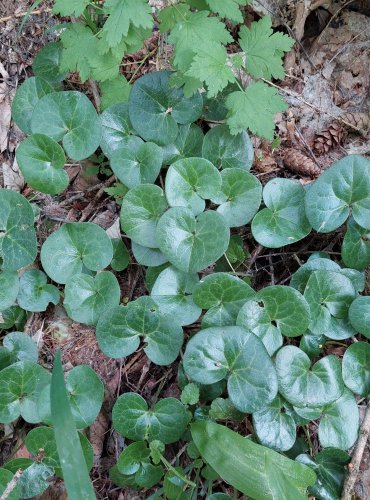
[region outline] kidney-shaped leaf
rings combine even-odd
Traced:
[[[63,168],[65,163],[65,157],[63,149],[57,142],[45,135],[41,134],[33,134],[22,142],[16,150],[16,157],[22,173],[27,183],[34,189],[49,194],[55,194],[60,193],[66,189],[69,183],[69,177],[67,173]]]
[[[313,259],[308,259],[308,261],[299,267],[299,269],[293,274],[290,282],[290,286],[297,289],[299,292],[304,293],[307,283],[311,275],[314,271],[323,270],[333,271],[340,272],[341,268],[337,263],[327,258],[317,258]]]
[[[128,103],[123,102],[114,104],[105,110],[100,114],[102,128],[102,132],[100,146],[105,155],[109,158],[115,150],[126,144],[125,139],[129,137],[132,132],[132,127],[129,116],[128,109]]]
[[[163,161],[165,165],[169,165],[180,159],[192,157],[202,157],[202,145],[204,136],[201,128],[194,124],[179,125],[179,132],[173,144],[170,144],[162,148],[163,150]]]
[[[343,357],[342,364],[342,372],[344,383],[351,391],[364,397],[367,397],[370,393],[370,344],[363,342],[357,342],[348,347]]]
[[[60,65],[63,48],[61,42],[52,42],[47,44],[39,50],[35,57],[32,65],[32,69],[35,76],[43,78],[52,85],[56,85],[66,78],[66,73],[60,73]]]
[[[293,346],[285,346],[276,354],[276,368],[279,385],[279,391],[286,400],[298,407],[319,407],[334,402],[340,397],[344,390],[344,386],[341,374],[341,366],[339,360],[335,356],[331,355],[321,358],[316,364],[311,367],[311,362],[309,357],[301,350],[297,347]]]
[[[54,285],[48,284],[46,275],[41,271],[37,269],[30,269],[32,270],[25,271],[21,277],[19,283],[19,293],[17,299],[19,306],[28,311],[37,312],[45,311],[50,303],[55,304],[59,303],[59,291]]]
[[[93,105],[85,95],[76,91],[66,91],[62,92],[54,92],[45,96],[38,101],[33,112],[31,120],[31,129],[33,134],[43,134],[48,136],[56,141],[62,141],[64,149],[70,158],[76,160],[81,160],[93,154],[99,146],[101,137],[101,126],[100,119]]]
[[[343,241],[341,250],[342,258],[346,266],[362,271],[368,266],[370,265],[370,229],[364,229],[354,222],[352,216],[347,223],[347,230]]]
[[[12,306],[15,302],[18,294],[19,288],[19,281],[18,277],[17,272],[13,271],[0,271],[0,311],[7,309]]]
[[[278,248],[293,243],[302,239],[309,234],[311,230],[311,226],[306,217],[304,201],[305,197],[305,192],[304,187],[291,179],[277,178],[269,181],[265,186],[263,192],[263,199],[266,207],[256,214],[252,223],[252,233],[255,239],[262,245],[268,248]]]
[[[349,319],[351,324],[355,329],[359,333],[370,339],[370,296],[362,296],[355,299],[350,306],[349,311]]]
[[[83,266],[92,271],[98,271],[108,266],[112,259],[113,255],[113,249],[111,241],[104,230],[96,224],[84,222],[80,223],[67,223],[62,226],[51,234],[44,243],[41,250],[41,260],[44,270],[55,282],[64,284],[71,278],[82,272]]]
[[[306,210],[307,216],[312,226],[316,231],[326,233],[335,230],[345,222],[351,213],[356,222],[362,227],[370,230],[370,161],[364,157],[357,155],[349,155],[336,162],[327,169],[323,173],[308,190],[306,197]]]
[[[277,396],[277,378],[274,366],[262,342],[253,334],[240,327],[227,326],[208,328],[200,331],[188,341],[184,357],[184,368],[189,378],[201,384],[211,384],[219,381],[227,377],[227,385],[229,397],[231,401],[237,409],[243,412],[250,413],[257,411],[264,407]]]
[[[5,368],[19,361],[26,361],[37,362],[38,358],[38,349],[36,344],[27,334],[20,332],[11,332],[3,338],[3,345],[0,349],[0,371]]]
[[[136,261],[140,264],[146,266],[151,267],[155,267],[160,266],[168,262],[167,258],[166,258],[158,248],[153,248],[145,247],[136,243],[133,240],[131,244],[131,249]]]
[[[307,500],[306,492],[307,488],[315,483],[316,477],[315,473],[307,467],[263,446],[259,445],[224,426],[208,421],[199,421],[191,425],[191,434],[196,446],[204,459],[221,477],[235,488],[249,497],[260,500]]]
[[[145,399],[135,393],[125,393],[118,398],[113,408],[112,413],[113,427],[121,434],[131,440],[149,440],[147,441],[159,440],[165,444],[169,444],[178,441],[184,433],[189,421],[189,415],[184,406],[180,401],[174,398],[166,398],[159,401],[149,410]]]
[[[168,210],[159,220],[156,232],[160,250],[168,259],[173,265],[184,272],[189,273],[197,272],[209,266],[222,256],[228,247],[230,236],[229,229],[223,216],[213,211],[205,211],[196,218],[190,209],[183,207],[175,207]]]

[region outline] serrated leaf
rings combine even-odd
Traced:
[[[118,398],[113,408],[112,413],[113,427],[123,436],[133,440],[148,440],[146,441],[160,440],[165,444],[169,444],[179,440],[187,427],[189,420],[189,416],[183,404],[178,400],[174,398],[166,398],[159,401],[149,410],[145,400],[139,395],[135,393],[125,393]]]
[[[132,132],[132,126],[129,118],[128,105],[126,102],[121,102],[112,105],[100,115],[102,127],[102,132],[100,146],[106,156],[109,158],[114,151],[127,144],[126,140]]]
[[[0,371],[5,368],[19,361],[29,361],[37,363],[38,357],[38,349],[35,343],[27,334],[20,332],[11,332],[3,338],[3,344],[0,348]]]
[[[133,240],[131,244],[131,249],[134,256],[137,262],[142,265],[151,267],[155,267],[160,266],[168,262],[167,258],[165,257],[159,249],[153,248],[145,247],[136,243]]]
[[[41,260],[43,268],[53,281],[64,284],[72,277],[81,273],[83,269],[83,266],[92,271],[98,271],[108,266],[112,259],[113,255],[113,249],[111,241],[104,230],[96,224],[83,222],[84,223],[67,223],[62,226],[51,234],[44,243],[41,250]]]
[[[60,15],[65,16],[72,16],[72,15],[77,17],[81,15],[89,3],[89,0],[55,0],[53,8],[53,12]]]
[[[257,241],[264,246],[270,248],[278,248],[293,243],[302,239],[310,233],[311,227],[306,217],[304,201],[305,199],[305,192],[303,186],[290,179],[271,179],[265,186],[263,190],[263,198],[266,208],[262,209],[254,218],[252,224],[252,234]]]
[[[202,157],[202,149],[203,137],[204,137],[202,129],[198,126],[194,124],[187,124],[185,125],[179,125],[179,132],[173,144],[170,144],[162,148],[163,154],[163,162],[165,165],[169,165],[180,159],[194,157]]]
[[[114,78],[100,82],[101,100],[101,109],[105,110],[114,104],[128,101],[131,90],[131,86],[130,85],[123,75],[119,74]]]
[[[19,289],[19,281],[17,273],[14,271],[0,271],[0,311],[7,309],[15,304],[17,297]]]
[[[218,13],[220,17],[223,17],[235,22],[236,23],[243,23],[243,18],[242,14],[240,10],[240,6],[243,6],[248,4],[251,0],[231,0],[227,2],[223,0],[206,0],[206,4],[207,3],[211,11]]]
[[[62,73],[60,69],[60,65],[63,48],[61,42],[50,42],[45,45],[36,55],[33,62],[32,67],[33,72],[36,77],[40,77],[42,78],[52,85],[56,85],[66,78],[66,73]]]
[[[308,356],[298,348],[294,346],[285,346],[279,350],[276,356],[276,368],[279,384],[279,391],[284,398],[292,404],[298,407],[304,407],[313,408],[322,406],[334,402],[342,395],[344,388],[343,381],[341,375],[341,366],[339,360],[335,356],[331,355],[323,357],[311,367],[311,362]]]
[[[253,334],[240,327],[226,326],[208,328],[200,331],[188,341],[184,357],[184,369],[190,379],[203,384],[211,384],[226,378],[229,398],[236,408],[242,412],[249,413],[259,410],[275,398],[277,394],[277,379],[274,366],[262,342]],[[263,372],[259,369],[263,366]],[[249,355],[253,351],[253,356]]]
[[[366,337],[370,339],[370,296],[362,296],[356,298],[352,303],[349,309],[349,317],[351,325],[360,333]]]
[[[19,306],[28,311],[35,312],[45,311],[50,303],[56,305],[59,301],[59,291],[54,285],[48,284],[46,275],[41,271],[37,269],[30,269],[32,270],[25,271],[20,278],[19,285],[19,293],[17,299]]]
[[[342,244],[341,251],[342,259],[347,266],[361,271],[365,269],[370,263],[370,230],[362,228],[356,223],[351,216],[347,224],[347,230]]]
[[[161,33],[165,33],[173,29],[179,21],[182,21],[189,14],[190,6],[186,4],[176,4],[174,5],[170,5],[160,10],[157,16],[160,24],[160,29]]]
[[[367,158],[357,155],[349,155],[344,158],[332,164],[314,183],[309,189],[306,196],[306,210],[307,216],[311,224],[316,231],[326,233],[335,230],[344,223],[351,213],[356,223],[366,229],[370,229],[370,162]]]
[[[370,344],[363,342],[357,342],[348,347],[343,357],[342,364],[342,374],[345,385],[354,393],[366,397],[370,394]]]
[[[235,135],[247,129],[253,133],[261,137],[269,140],[273,140],[274,132],[274,115],[285,110],[287,106],[275,89],[262,82],[251,83],[244,91],[238,91],[230,93],[226,99],[226,106],[228,110],[227,122],[230,128],[231,135]]]

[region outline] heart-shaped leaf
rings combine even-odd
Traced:
[[[183,404],[178,400],[174,398],[166,398],[159,401],[149,410],[145,399],[135,393],[125,393],[118,398],[113,408],[112,413],[113,427],[121,434],[129,439],[136,440],[145,440],[149,441],[158,440],[165,444],[169,444],[178,441],[184,433],[189,421],[189,416]]]
[[[174,267],[170,266],[161,272],[155,282],[151,291],[151,296],[159,307],[159,311],[166,315],[176,318],[176,322],[180,325],[188,325],[194,323],[199,317],[201,313],[201,308],[194,303],[192,295],[194,288],[199,281],[198,274],[187,274],[180,271]]]
[[[230,227],[237,227],[247,224],[253,217],[256,213],[261,203],[261,197],[262,187],[258,179],[250,173],[238,168],[227,169],[221,172],[222,185],[220,190],[216,195],[211,198],[213,203],[220,205],[216,211],[220,213],[225,217]]]
[[[0,312],[12,306],[15,302],[18,294],[19,288],[19,281],[17,273],[14,271],[0,271]]]
[[[279,350],[276,356],[276,368],[279,385],[279,391],[286,400],[298,407],[319,407],[334,402],[342,395],[344,388],[341,372],[341,366],[339,361],[335,356],[331,355],[323,357],[315,364],[311,368],[311,362],[308,356],[296,346],[285,346]]]
[[[125,145],[125,139],[129,137],[131,133],[133,133],[128,111],[128,103],[124,102],[120,102],[112,105],[100,114],[102,130],[100,146],[105,155],[109,158],[115,150],[119,149],[123,145]]]
[[[191,98],[185,98],[182,89],[177,88],[169,85],[169,80],[171,73],[167,70],[147,74],[138,79],[134,84],[129,99],[129,111],[131,122],[138,134],[147,141],[152,141],[160,145],[166,145],[174,142],[178,134],[178,124],[188,124],[193,122],[201,115],[203,102],[201,96],[198,91]]]
[[[327,170],[326,169],[308,190],[306,197],[306,213],[311,225],[316,231],[325,233],[333,231],[343,224],[351,214],[357,224],[366,229],[370,229],[370,162],[367,158],[357,155],[349,155],[334,163]]]
[[[155,248],[151,248],[142,246],[132,241],[131,245],[131,249],[134,256],[137,262],[142,265],[152,267],[160,266],[168,261],[166,257],[162,253],[159,249]]]
[[[24,420],[31,423],[37,423],[40,421],[36,406],[36,402],[42,389],[50,382],[50,373],[39,365],[33,362],[27,360],[25,361],[19,361],[3,369],[0,373],[0,423],[10,423],[21,415]]]
[[[252,223],[252,233],[255,239],[262,245],[268,248],[278,248],[293,243],[302,239],[309,234],[311,230],[311,226],[306,217],[304,199],[305,201],[305,191],[303,186],[292,180],[281,178],[276,178],[269,181],[265,186],[263,190],[263,200],[266,207],[256,214]]]
[[[150,451],[145,441],[138,441],[133,443],[126,447],[119,457],[117,462],[117,466],[120,472],[126,475],[135,474],[140,468],[142,462],[149,462]]]
[[[130,262],[130,256],[126,246],[120,238],[112,238],[113,253],[113,257],[111,262],[111,266],[113,270],[120,272],[127,268]]]
[[[124,232],[134,241],[140,245],[151,248],[158,248],[156,236],[156,228],[159,219],[167,207],[166,199],[162,189],[158,186],[151,184],[141,184],[129,190],[123,200],[120,217],[121,225]]]
[[[352,303],[349,309],[349,319],[351,324],[355,329],[359,333],[370,339],[370,296],[362,296],[356,298]]]
[[[343,324],[348,315],[348,310],[350,305],[356,297],[356,292],[350,280],[345,276],[337,272],[321,270],[312,273],[308,281],[305,289],[304,296],[309,305],[311,317],[309,328],[314,334],[323,334],[330,338],[339,339],[349,338],[354,332]]]
[[[5,368],[19,361],[28,361],[37,363],[38,357],[38,349],[35,343],[27,334],[20,332],[12,332],[4,337],[2,347],[0,347],[0,371]]]
[[[60,64],[63,47],[60,42],[50,42],[43,46],[36,55],[33,62],[32,67],[33,72],[36,77],[40,77],[47,81],[51,85],[56,85],[66,78],[66,73],[60,73]]]
[[[207,211],[195,217],[192,211],[184,207],[176,207],[170,209],[160,218],[156,232],[157,239],[161,251],[174,266],[186,273],[194,273],[206,268],[213,263],[224,254],[228,246],[230,236],[229,229],[223,216],[213,211]]]
[[[324,335],[318,335],[314,334],[308,330],[302,337],[300,341],[299,348],[307,354],[311,358],[319,356],[324,346],[327,339]]]
[[[253,145],[246,130],[236,135],[231,135],[228,125],[223,124],[211,128],[207,133],[204,138],[202,150],[202,156],[207,159],[219,169],[236,168],[250,170],[254,156]]]
[[[346,234],[343,240],[341,251],[343,260],[346,265],[351,268],[357,269],[361,271],[370,265],[370,230],[360,227],[351,217],[348,221]]]
[[[124,307],[120,306],[102,315],[98,323],[96,333],[100,348],[107,355],[114,358],[126,357],[136,351],[140,344],[141,335],[146,343],[144,350],[150,360],[159,365],[167,365],[173,362],[178,355],[183,342],[183,332],[177,321],[173,321],[173,318],[162,314],[157,304],[151,297],[143,296]]]
[[[22,474],[18,480],[17,483],[20,489],[20,497],[23,499],[32,498],[41,494],[48,488],[50,484],[49,480],[54,476],[54,469],[44,464],[35,462],[31,459],[23,458],[19,458],[8,461],[3,467],[15,474],[20,469],[22,470]]]
[[[76,91],[65,91],[63,92],[54,92],[45,96],[38,101],[33,112],[31,120],[31,131],[35,134],[43,134],[48,136],[58,142],[62,141],[63,146],[68,156],[72,159],[77,160],[81,160],[93,154],[99,146],[101,137],[101,126],[100,119],[93,105],[85,95]]]
[[[17,299],[19,306],[28,311],[35,312],[45,311],[50,303],[56,305],[59,301],[59,290],[54,285],[48,284],[46,275],[41,271],[37,269],[32,269],[23,273],[19,281],[19,293]]]
[[[14,325],[18,330],[22,330],[25,324],[27,319],[27,315],[24,310],[17,306],[12,306],[5,310],[1,311],[0,316],[0,329],[4,330],[12,328]]]
[[[287,451],[294,445],[296,438],[296,424],[292,416],[284,412],[285,406],[283,399],[278,395],[275,399],[264,408],[258,411],[253,413],[253,426],[259,441],[261,444],[277,451]]]
[[[311,275],[314,271],[323,270],[341,272],[341,267],[337,263],[327,258],[316,258],[314,259],[310,259],[299,268],[293,275],[290,282],[290,286],[297,289],[299,292],[304,293],[307,283]]]
[[[210,199],[217,195],[221,188],[221,176],[217,169],[207,160],[200,158],[186,158],[177,161],[170,166],[167,172],[165,183],[165,190],[167,199],[170,206],[175,207],[186,207],[192,210],[195,215],[197,215],[204,211],[205,205],[205,199]]]
[[[92,271],[98,271],[108,266],[112,259],[113,255],[113,249],[111,241],[104,230],[96,224],[83,222],[84,223],[66,223],[48,237],[44,243],[41,250],[41,261],[45,271],[53,281],[64,284],[71,278],[82,272],[84,267]]]
[[[249,299],[255,296],[255,292],[246,282],[235,276],[224,273],[214,273],[201,280],[199,284],[195,286],[193,293],[193,300],[201,309],[208,309],[202,320],[202,327],[219,326],[234,325],[238,314],[243,304]]]
[[[42,97],[54,91],[53,87],[45,80],[39,77],[31,77],[26,79],[22,85],[18,88],[12,104],[12,118],[17,125],[24,133],[29,134],[32,132],[31,127],[31,118],[36,105]]]
[[[351,391],[364,397],[367,397],[370,393],[370,344],[363,342],[358,342],[351,345],[346,351],[343,357],[342,364],[342,372],[344,383]]]
[[[125,145],[123,145],[114,151],[111,156],[111,168],[116,175],[128,188],[132,188],[140,184],[154,183],[158,176],[161,169],[163,157],[162,149],[157,144],[150,142],[145,142],[138,137],[131,137],[129,142]]]
[[[66,378],[66,388],[71,409],[75,424],[77,429],[83,429],[91,425],[95,420],[101,408],[104,397],[104,385],[93,369],[86,365],[79,365],[71,369]],[[42,390],[38,403],[39,414],[42,422],[52,425],[52,421],[50,401],[50,384]]]
[[[2,468],[0,468],[0,495],[2,496],[6,489],[9,483],[11,483],[13,479],[14,475],[13,473],[6,469]],[[20,498],[21,492],[19,484],[16,483],[14,489],[12,489],[12,491],[7,494],[6,499],[9,500],[19,500]]]
[[[209,328],[199,332],[189,340],[184,356],[184,369],[190,379],[203,384],[212,384],[227,377],[227,387],[230,400],[238,410],[247,413],[252,413],[264,407],[277,396],[277,378],[274,366],[262,342],[253,334],[240,327],[226,326]],[[263,372],[260,370],[263,365]]]
[[[55,194],[60,193],[66,189],[69,183],[69,177],[67,173],[63,168],[65,163],[65,157],[63,149],[57,142],[45,135],[39,134],[33,134],[22,142],[16,150],[16,157],[22,173],[27,183],[34,189],[49,194]]]
[[[184,125],[180,125],[178,134],[173,144],[163,147],[163,161],[165,165],[169,165],[180,159],[192,157],[202,157],[202,150],[203,138],[204,136],[201,128],[194,124],[188,124]]]
[[[289,337],[293,337],[301,335],[306,331],[309,323],[310,317],[308,304],[302,295],[297,291],[290,287],[279,285],[264,288],[259,291],[255,297],[244,304],[238,315],[236,323],[247,330],[252,332],[261,339],[270,355],[272,355],[282,344],[282,335]]]
[[[30,203],[21,195],[9,189],[0,189],[0,256],[3,260],[2,265],[3,270],[15,271],[31,263],[35,260],[37,252],[37,245],[34,227],[34,214]]]
[[[118,305],[120,300],[120,289],[119,284],[115,276],[109,270],[98,274],[94,277],[83,274],[78,275],[69,279],[66,284],[65,291],[64,306],[70,318],[81,323],[89,324],[93,325],[97,323],[102,313]]]

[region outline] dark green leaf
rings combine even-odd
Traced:
[[[16,301],[19,289],[19,281],[18,277],[17,272],[13,271],[0,271],[0,311],[3,311],[14,305],[15,301]]]
[[[45,311],[50,303],[56,305],[59,301],[59,291],[54,285],[48,284],[46,275],[41,271],[37,269],[32,269],[24,272],[22,275],[19,282],[19,292],[17,300],[20,307],[28,311],[37,312]]]
[[[19,361],[29,361],[37,363],[38,357],[38,349],[35,343],[27,334],[20,332],[11,332],[3,338],[3,344],[0,348],[0,371],[8,366]]]
[[[364,397],[367,397],[370,393],[370,344],[363,342],[357,342],[348,347],[343,357],[342,364],[342,372],[344,383],[351,391]]]
[[[356,298],[352,303],[349,309],[349,317],[351,324],[356,330],[358,332],[370,339],[370,296],[362,296]]]
[[[113,253],[113,257],[111,262],[111,266],[113,270],[120,272],[127,268],[130,262],[130,256],[126,246],[123,241],[119,238],[112,238]]]
[[[3,468],[0,468],[0,496],[2,496],[6,489],[8,485],[12,480],[14,476],[14,474],[8,470]],[[15,487],[6,497],[7,500],[19,500],[21,492],[19,484],[16,484]]]
[[[203,133],[201,128],[194,124],[179,125],[179,132],[173,144],[169,144],[163,148],[163,160],[164,164],[171,164],[180,159],[192,157],[201,157],[202,153]]]
[[[37,53],[32,65],[33,72],[36,77],[41,77],[52,85],[56,85],[66,78],[66,73],[61,73],[59,67],[63,48],[61,42],[49,42]]]
[[[128,104],[125,102],[121,102],[112,105],[104,111],[100,116],[101,117],[102,131],[100,146],[102,150],[107,157],[110,157],[114,151],[120,148],[121,146],[126,144],[125,139],[129,137],[132,132],[132,127],[129,116],[128,109]]]
[[[131,246],[132,252],[137,262],[142,265],[152,267],[157,267],[162,265],[168,262],[167,258],[166,258],[158,248],[153,248],[145,247],[136,243],[132,240]]]
[[[352,217],[348,220],[347,229],[343,242],[341,250],[343,261],[349,267],[363,271],[370,263],[370,233],[369,229],[365,229],[356,224]]]

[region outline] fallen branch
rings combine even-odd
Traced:
[[[7,485],[3,493],[0,498],[0,500],[7,500],[10,495],[15,488],[19,479],[23,473],[22,469],[18,469],[11,480]]]

